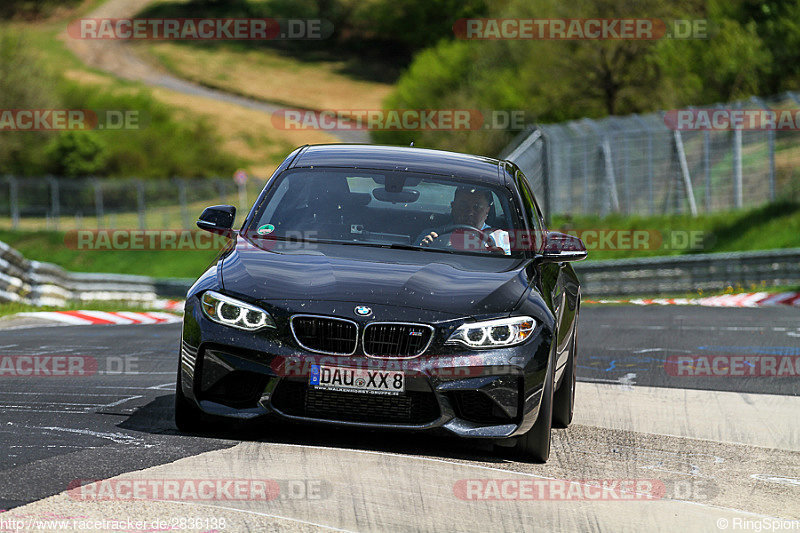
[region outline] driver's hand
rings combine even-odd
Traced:
[[[439,235],[435,232],[431,232],[431,233],[424,237],[421,241],[421,246],[427,246],[431,244],[434,240],[438,238]]]

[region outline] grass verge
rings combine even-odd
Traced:
[[[715,253],[800,247],[800,202],[783,201],[748,210],[705,214],[694,217],[683,215],[655,216],[651,217],[615,215],[600,217],[577,216],[573,217],[557,216],[550,225],[550,229],[577,234],[583,238],[589,252],[588,260],[598,260],[677,255],[689,253]],[[622,238],[635,231],[646,232],[647,242],[639,241],[640,246],[635,247],[633,242],[626,243]]]
[[[244,49],[236,45],[201,46],[167,42],[145,44],[137,49],[156,59],[159,65],[178,76],[206,86],[257,99],[291,107],[320,110],[382,109],[382,101],[391,93],[391,84],[355,79],[342,73],[347,63],[341,60],[323,59],[300,61],[277,49]]]

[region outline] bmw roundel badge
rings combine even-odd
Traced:
[[[355,309],[355,313],[360,316],[368,316],[372,314],[372,310],[370,307],[364,306],[356,306]]]

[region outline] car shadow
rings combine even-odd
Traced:
[[[424,432],[413,432],[342,427],[324,424],[291,423],[283,421],[263,420],[245,422],[223,423],[203,432],[195,433],[182,433],[176,427],[173,420],[174,393],[157,397],[149,403],[139,408],[117,426],[122,429],[153,434],[182,435],[191,438],[208,438],[238,441],[290,444],[330,448],[342,448],[448,459],[453,459],[491,463],[503,463],[509,460],[520,461],[511,448],[499,447],[487,441],[466,439]]]

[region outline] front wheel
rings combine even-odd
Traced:
[[[552,361],[547,372],[537,420],[531,429],[525,434],[517,438],[516,451],[521,454],[524,459],[539,463],[547,462],[550,452],[552,419],[553,415],[553,383],[554,379],[553,368]]]
[[[575,401],[576,377],[577,337],[577,331],[574,330],[572,338],[569,355],[561,385],[554,395],[553,404],[553,427],[560,428],[567,428],[570,424],[573,418]]]
[[[187,433],[200,432],[203,428],[205,420],[204,414],[186,398],[182,390],[180,364],[179,365],[176,385],[175,400],[175,423],[179,431]]]

